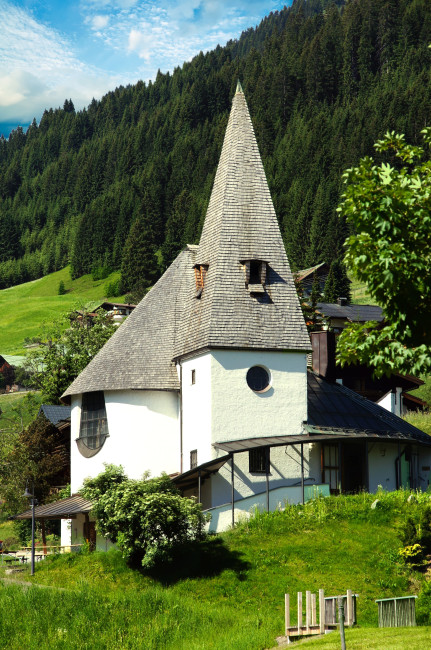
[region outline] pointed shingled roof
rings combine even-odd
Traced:
[[[67,398],[75,394],[101,390],[178,390],[180,386],[177,371],[173,359],[179,320],[184,306],[184,289],[194,282],[193,264],[196,247],[190,246],[183,250],[160,279],[92,360],[68,388],[61,398]]]
[[[196,257],[197,265],[209,265],[201,298],[196,300],[194,286],[189,289],[188,306],[183,315],[175,353],[177,357],[208,347],[299,350],[311,350],[310,343],[269,190],[244,94],[239,83],[234,98],[218,167]],[[267,263],[266,292],[256,297],[252,296],[245,282],[245,272],[241,263],[250,260],[259,260]]]
[[[180,386],[173,359],[211,347],[225,348],[287,350],[311,350],[310,343],[284,247],[243,92],[239,85],[235,96],[199,246],[188,246],[176,259],[161,278],[112,337],[65,392],[63,398],[76,394],[100,390],[178,390]],[[254,297],[246,286],[242,261],[260,260],[268,264],[266,291]],[[209,264],[209,269],[201,298],[196,298],[194,268],[196,264]]]

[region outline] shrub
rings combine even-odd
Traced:
[[[92,479],[86,479],[81,494],[94,503],[93,512],[96,518],[98,531],[116,543],[129,563],[149,568],[172,557],[172,552],[184,543],[204,538],[203,526],[206,520],[200,505],[192,499],[182,497],[166,473],[155,479],[131,480],[126,477],[122,468],[107,464],[105,471]]]
[[[66,294],[66,290],[65,285],[63,280],[61,280],[58,287],[58,295],[62,295]]]
[[[104,289],[104,290],[106,297],[118,296],[121,294],[120,287],[120,279],[106,283]]]

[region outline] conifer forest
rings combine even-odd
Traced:
[[[248,29],[240,38],[205,54],[201,53],[171,73],[159,73],[154,82],[119,87],[79,112],[75,110],[72,97],[65,100],[63,107],[46,110],[39,124],[34,120],[26,132],[19,127],[0,141],[0,289],[37,278],[70,264],[73,277],[103,269],[135,267],[134,258],[145,260],[143,281],[149,285],[187,243],[198,243],[233,95],[239,78],[245,93],[289,259],[294,268],[303,268],[325,261],[329,263],[342,257],[347,228],[336,211],[342,187],[341,174],[366,154],[376,156],[372,144],[388,130],[404,133],[410,143],[420,142],[420,132],[431,120],[431,3],[427,0],[295,0],[292,6],[269,15],[257,27]]]

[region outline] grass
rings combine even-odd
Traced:
[[[91,275],[85,275],[73,281],[70,277],[70,268],[66,268],[36,280],[6,289],[0,291],[0,355],[21,355],[25,354],[24,339],[39,336],[43,323],[52,323],[62,315],[68,313],[74,309],[105,299],[105,284],[119,279],[119,272],[115,272],[103,280],[94,281]],[[65,283],[66,294],[58,296],[58,287],[61,280]],[[120,297],[109,298],[114,301]]]
[[[376,305],[377,303],[373,297],[368,293],[366,283],[360,281],[350,275],[351,283],[351,294],[352,298],[351,302],[354,304],[361,304]]]
[[[346,647],[350,650],[407,650],[422,650],[430,645],[431,627],[406,628],[368,629],[359,629],[346,630]],[[311,640],[297,644],[302,650],[309,649],[311,650],[323,648],[326,650],[337,650],[341,647],[340,642],[340,636],[338,632],[333,632],[322,638]]]
[[[389,635],[387,645],[368,645],[368,638],[375,644],[377,619],[376,597],[407,595],[421,583],[399,559],[398,550],[401,545],[395,528],[403,517],[429,499],[429,495],[417,495],[418,502],[407,502],[408,492],[401,491],[393,494],[380,493],[381,508],[371,510],[370,506],[375,494],[321,499],[302,506],[289,506],[282,512],[260,514],[221,536],[209,538],[203,545],[181,550],[168,567],[144,574],[125,565],[119,552],[62,555],[37,564],[34,579],[28,575],[28,568],[16,578],[51,586],[55,589],[30,588],[25,590],[15,585],[0,586],[0,598],[6,615],[0,619],[0,647],[17,648],[111,648],[253,650],[274,647],[276,637],[283,634],[284,616],[284,592],[296,598],[296,591],[325,589],[327,595],[343,594],[348,587],[359,595],[357,607],[358,622],[363,629],[356,631],[351,639],[366,639],[365,644],[347,647],[397,648]],[[312,643],[334,643],[335,632],[333,636]],[[401,631],[384,631],[397,638]]]
[[[405,415],[404,419],[411,424],[431,436],[431,411],[425,412],[410,412]]]

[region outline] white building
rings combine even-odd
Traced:
[[[377,489],[378,483],[391,490],[401,484],[427,487],[431,461],[428,436],[349,390],[306,372],[306,357],[311,348],[242,89],[238,84],[199,246],[187,246],[123,324],[67,390],[62,398],[71,404],[71,494],[78,492],[85,478],[102,472],[106,463],[122,465],[128,477],[139,478],[147,469],[154,476],[167,471],[185,495],[194,494],[213,515],[211,528],[221,531],[256,505],[273,509],[287,500],[296,503],[318,491],[324,494],[337,490]],[[64,527],[63,544],[91,536],[88,508],[79,513],[74,498],[64,501],[63,518],[74,508],[71,532]]]

